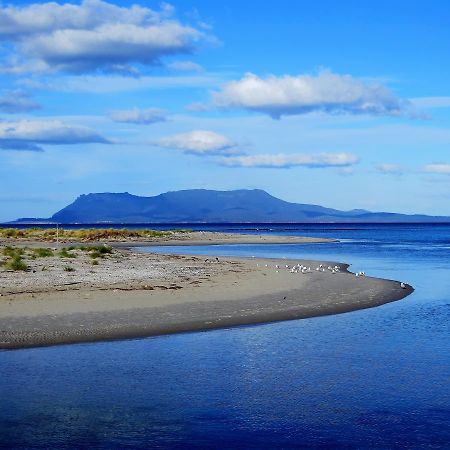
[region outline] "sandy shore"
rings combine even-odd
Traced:
[[[291,236],[262,235],[212,232],[206,231],[195,231],[191,232],[175,232],[171,235],[166,237],[133,237],[110,239],[100,239],[94,243],[102,243],[112,245],[119,247],[130,247],[130,244],[134,246],[157,245],[171,246],[174,245],[208,245],[231,244],[296,244],[319,243],[335,242],[337,240],[326,238]],[[0,246],[5,245],[25,245],[30,246],[55,245],[57,240],[53,237],[50,241],[38,241],[32,238],[6,238],[0,237]],[[80,242],[76,239],[70,238],[62,238],[58,240],[60,245],[68,245]]]
[[[357,277],[348,271],[346,264],[324,262],[325,271],[317,271],[318,261],[261,260],[254,258],[219,258],[171,255],[145,254],[117,247],[111,255],[107,255],[94,267],[88,255],[80,251],[76,258],[41,258],[30,261],[30,271],[23,273],[0,271],[0,348],[5,349],[147,336],[302,318],[339,313],[376,306],[403,298],[414,290],[409,286],[403,290],[399,282],[366,277]],[[293,264],[301,264],[312,269],[307,273],[290,273]],[[74,269],[73,273],[64,271],[62,267],[69,262]],[[339,272],[333,273],[326,267],[339,265]]]

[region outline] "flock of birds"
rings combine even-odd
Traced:
[[[289,270],[290,273],[300,273],[305,274],[313,272],[310,266],[306,266],[302,264],[298,263],[294,265],[285,264],[284,269]],[[316,271],[321,272],[325,272],[327,271],[333,274],[340,273],[341,267],[337,265],[333,266],[326,266],[320,263],[319,266],[315,268]],[[355,273],[355,277],[364,277],[366,272],[360,271]],[[276,273],[278,273],[281,267],[279,264],[275,264]],[[400,286],[403,290],[407,287],[405,283],[401,282]],[[268,263],[263,266],[268,267]],[[259,267],[259,264],[256,265]]]
[[[283,267],[291,273],[300,273],[304,274],[313,272],[310,266],[306,266],[302,264],[298,263],[299,264],[291,265],[287,264]],[[337,265],[333,266],[326,266],[322,264],[318,264],[320,265],[314,269],[317,271],[323,272],[328,271],[334,274],[340,272],[341,267]],[[275,267],[277,274],[281,266],[276,263]],[[356,276],[360,276],[364,275],[364,272],[359,272]],[[265,264],[265,267],[268,267],[268,264]],[[256,265],[259,267],[259,264]]]

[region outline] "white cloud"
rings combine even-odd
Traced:
[[[23,92],[19,91],[10,91],[5,93],[0,99],[0,111],[6,113],[10,114],[21,113],[39,109],[40,105],[31,99],[30,96]]]
[[[322,153],[320,154],[266,154],[243,156],[222,158],[219,164],[230,167],[244,167],[249,168],[253,167],[264,168],[289,168],[297,166],[302,166],[312,168],[339,167],[346,167],[354,165],[359,161],[357,155],[346,153]]]
[[[423,167],[423,171],[427,173],[442,174],[450,174],[450,164],[440,163],[436,163],[434,164],[430,164],[426,165]]]
[[[168,65],[169,68],[179,71],[181,71],[202,72],[203,70],[202,66],[198,64],[191,61],[177,61]]]
[[[10,121],[4,122],[0,122],[0,149],[9,150],[43,151],[41,144],[56,145],[66,145],[96,143],[109,143],[109,141],[92,129],[83,126],[69,125],[57,120],[50,121],[42,120],[22,120],[17,122]]]
[[[79,73],[97,70],[133,74],[137,72],[133,64],[152,65],[158,64],[161,58],[168,55],[191,53],[196,47],[198,42],[207,38],[203,32],[170,17],[173,11],[171,7],[166,6],[159,12],[140,6],[121,7],[101,0],[84,0],[80,5],[51,3],[36,4],[20,7],[11,6],[0,8],[0,40],[13,44],[15,49],[9,54],[10,62],[3,66],[3,71],[15,73],[26,72],[45,72],[62,71]]]
[[[404,172],[404,168],[400,166],[395,164],[385,163],[381,163],[376,166],[376,170],[381,173],[384,174],[396,174],[398,175],[403,173]]]
[[[180,150],[186,153],[202,156],[209,155],[227,155],[239,153],[235,147],[236,144],[231,141],[223,135],[211,131],[203,130],[196,130],[189,132],[161,138],[153,144],[165,148]]]
[[[407,114],[410,107],[408,101],[399,99],[387,88],[380,84],[363,82],[348,75],[335,74],[328,71],[322,71],[316,76],[305,75],[291,76],[287,75],[279,77],[273,76],[262,78],[248,72],[242,79],[224,84],[220,90],[212,94],[214,104],[219,107],[243,109],[265,113],[274,118],[279,118],[284,115],[291,115],[304,114],[317,111],[333,114],[362,114],[396,116]]]
[[[138,124],[151,124],[166,121],[166,114],[164,110],[156,108],[150,108],[144,109],[135,108],[128,110],[119,110],[111,112],[110,116],[113,121],[118,122]]]

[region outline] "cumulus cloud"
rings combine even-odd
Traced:
[[[339,167],[348,167],[358,163],[358,156],[348,153],[323,153],[319,154],[266,154],[232,157],[222,158],[220,164],[228,167],[265,168],[289,168],[299,166],[314,168]]]
[[[384,174],[396,174],[398,175],[403,173],[404,172],[404,168],[398,165],[394,164],[387,163],[383,163],[381,164],[380,164],[375,167],[378,172]]]
[[[39,109],[40,105],[31,99],[29,95],[23,92],[19,91],[10,91],[4,93],[0,98],[0,111],[5,113],[12,114],[28,112],[34,110]]]
[[[313,112],[323,112],[333,114],[365,114],[387,116],[398,116],[410,113],[410,105],[408,101],[397,98],[389,89],[378,83],[367,83],[347,75],[335,74],[329,71],[322,71],[317,76],[305,75],[291,76],[287,75],[278,77],[272,75],[266,78],[261,78],[254,74],[248,72],[242,79],[224,84],[220,90],[212,93],[213,102],[217,107],[244,109],[264,113],[277,119],[284,115],[295,115]]]
[[[441,163],[438,163],[434,164],[430,164],[426,165],[423,167],[423,171],[427,173],[440,174],[450,174],[450,164]]]
[[[223,135],[211,131],[203,130],[196,130],[189,132],[175,135],[162,138],[153,143],[160,147],[174,149],[183,151],[184,153],[193,154],[201,156],[210,155],[228,155],[240,153],[236,148],[236,144],[231,141]]]
[[[78,144],[101,143],[109,143],[108,140],[93,130],[83,126],[71,125],[55,120],[50,121],[46,120],[22,120],[17,122],[10,121],[4,122],[0,122],[0,149],[9,150],[43,151],[42,145],[67,145]]]
[[[144,109],[134,108],[129,110],[119,110],[111,112],[110,116],[113,121],[117,122],[138,124],[142,124],[146,125],[166,121],[166,114],[164,110],[156,108],[150,108]]]
[[[181,71],[202,72],[203,70],[202,66],[198,64],[191,61],[177,61],[168,65],[169,68],[179,71]]]
[[[204,32],[183,24],[171,17],[174,9],[165,4],[159,12],[136,5],[125,7],[118,6],[102,0],[85,0],[80,4],[60,4],[53,2],[23,6],[14,6],[0,7],[0,40],[13,45],[9,63],[3,67],[3,71],[15,73],[26,72],[64,71],[78,73],[94,71],[116,72],[132,74],[137,73],[132,64],[152,65],[159,64],[161,58],[168,55],[191,53],[200,41],[206,38]]]

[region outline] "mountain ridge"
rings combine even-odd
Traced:
[[[22,223],[40,221],[46,223],[56,222],[61,223],[87,223],[91,224],[102,223],[251,223],[334,223],[376,222],[383,223],[408,222],[450,222],[450,217],[417,214],[411,215],[386,212],[373,212],[361,209],[355,209],[344,211],[312,204],[293,203],[275,197],[261,189],[224,191],[201,189],[171,191],[148,197],[134,195],[127,192],[117,193],[110,192],[81,194],[73,202],[46,219],[23,218],[11,223]]]

